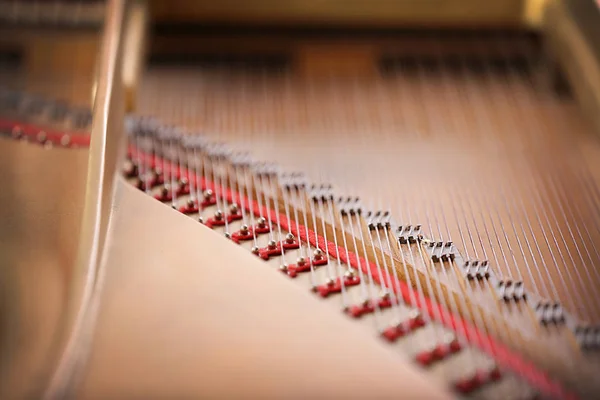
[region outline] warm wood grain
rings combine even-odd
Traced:
[[[0,231],[0,276],[3,295],[2,303],[7,320],[3,324],[2,356],[0,360],[0,398],[10,398],[39,397],[44,384],[57,354],[56,345],[62,334],[62,325],[65,309],[69,303],[69,285],[76,274],[74,267],[78,241],[73,239],[78,237],[85,187],[88,150],[56,149],[49,151],[41,146],[18,142],[10,139],[0,139],[0,179],[3,183],[3,189],[0,194],[0,217],[2,224]]]
[[[508,0],[483,3],[475,0],[444,0],[402,1],[378,0],[364,1],[360,0],[288,1],[267,0],[245,1],[241,0],[209,1],[178,0],[169,2],[157,0],[150,2],[151,16],[160,22],[235,22],[266,24],[283,24],[292,23],[317,24],[322,23],[370,25],[374,26],[407,24],[414,25],[458,25],[521,24],[523,0]]]

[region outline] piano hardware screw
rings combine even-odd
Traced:
[[[60,140],[60,144],[64,147],[68,147],[71,142],[71,137],[68,135],[66,134],[62,136]],[[137,174],[137,167],[138,166],[134,165],[135,170],[134,170]]]
[[[268,243],[268,248],[273,249],[277,246],[277,242],[273,240],[270,240]]]
[[[455,340],[455,336],[452,334],[449,334],[445,335],[442,342],[443,342],[443,344],[448,346],[452,344]]]
[[[290,233],[287,234],[285,239],[287,243],[293,243],[295,239],[294,235]]]
[[[23,135],[22,129],[21,128],[17,126],[12,129],[11,135],[16,139],[21,139]]]
[[[36,139],[37,141],[41,143],[45,143],[47,139],[47,135],[44,131],[41,131],[37,134]]]
[[[264,228],[266,225],[266,219],[264,217],[260,217],[257,222],[258,227],[260,228]]]
[[[251,252],[254,254],[258,254],[259,252],[259,247],[255,246],[253,248],[252,246]]]
[[[209,200],[213,195],[213,191],[209,189],[208,189],[203,192],[204,199]]]
[[[221,220],[223,218],[223,214],[221,210],[217,210],[214,215],[214,218],[217,220]]]
[[[315,249],[313,255],[314,253],[314,256],[315,260],[319,260],[323,258],[323,254],[321,250],[319,249]]]
[[[230,210],[231,214],[237,214],[239,210],[237,203],[232,203],[230,206]]]
[[[284,272],[286,272],[288,269],[287,265],[283,264],[281,265],[280,265],[279,269]]]
[[[242,235],[247,235],[249,231],[249,227],[247,225],[243,225],[240,227],[240,231]]]
[[[305,258],[303,257],[299,257],[297,260],[297,265],[301,266],[305,264],[306,262]]]

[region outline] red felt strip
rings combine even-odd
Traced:
[[[58,146],[63,144],[61,142],[65,136],[69,138],[69,142],[63,146],[66,147],[88,147],[90,143],[90,135],[84,133],[66,132],[62,131],[48,130],[33,124],[21,123],[16,121],[0,119],[0,132],[6,132],[17,138],[25,138],[31,141],[37,141],[38,135],[43,132],[45,135],[44,143],[49,142]]]

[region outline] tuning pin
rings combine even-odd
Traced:
[[[90,126],[92,121],[92,114],[90,110],[86,109],[74,109],[76,110],[71,110],[70,114],[70,118],[75,129],[84,129]]]
[[[71,136],[67,134],[63,134],[60,140],[60,142],[61,146],[66,147],[68,147],[71,143]]]
[[[50,117],[53,121],[61,121],[65,119],[68,113],[68,107],[65,102],[60,101],[56,101],[51,104],[49,115]]]
[[[48,105],[47,101],[41,98],[33,96],[26,96],[21,104],[21,108],[24,113],[29,116],[37,116],[41,114]]]
[[[315,249],[313,255],[315,260],[321,260],[323,258],[323,254],[322,250],[318,249]]]
[[[8,90],[0,90],[0,110],[5,110],[7,111],[12,110],[16,110],[19,106],[22,101],[23,97],[22,93],[14,91]]]

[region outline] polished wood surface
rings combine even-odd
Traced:
[[[582,1],[550,1],[545,11],[544,30],[547,39],[547,48],[557,64],[565,71],[572,86],[579,102],[587,116],[595,125],[596,131],[600,132],[600,82],[600,43],[595,39],[600,32],[600,6],[596,11],[593,4],[586,4]]]
[[[344,24],[386,26],[396,26],[401,24],[424,25],[515,25],[522,23],[524,3],[522,0],[504,0],[484,4],[478,1],[468,0],[427,1],[349,0],[301,1],[296,0],[288,1],[265,0],[243,1],[238,0],[206,1],[179,0],[168,2],[156,0],[150,2],[150,8],[153,19],[163,23],[184,22],[218,22],[272,24],[288,24],[292,23],[309,24]]]
[[[39,397],[59,351],[57,345],[63,333],[64,311],[71,299],[69,286],[76,274],[74,267],[83,208],[88,153],[86,149],[54,149],[50,151],[39,146],[2,138],[0,142],[1,163],[0,168],[0,179],[3,183],[3,189],[0,193],[0,217],[2,224],[0,231],[0,289],[3,311],[1,316],[3,341],[0,362],[0,397],[8,399],[16,398]]]
[[[94,96],[94,81],[97,69],[100,34],[96,31],[67,32],[52,30],[31,30],[0,27],[0,52],[13,52],[17,55],[17,59],[13,66],[1,66],[0,71],[0,84],[4,87],[39,95],[58,100],[65,101],[74,106],[90,107]]]

